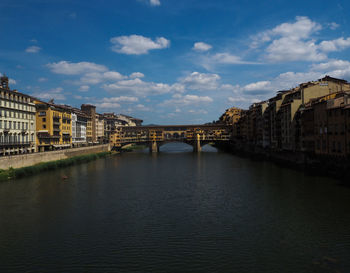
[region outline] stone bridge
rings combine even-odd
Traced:
[[[226,142],[230,140],[230,127],[225,125],[209,124],[211,125],[174,125],[152,126],[118,127],[116,131],[112,133],[110,141],[114,149],[119,149],[129,144],[133,144],[148,145],[151,152],[158,152],[161,145],[171,142],[183,142],[193,146],[193,151],[201,151],[201,147],[209,143]]]

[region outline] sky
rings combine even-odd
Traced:
[[[145,124],[199,124],[216,120],[229,107],[247,108],[253,103],[273,97],[277,91],[293,88],[301,83],[318,79],[326,75],[350,80],[350,1],[250,0],[110,0],[93,1],[89,0],[0,0],[0,73],[5,74],[10,78],[10,87],[24,93],[33,95],[47,101],[53,98],[56,103],[72,105],[79,108],[82,103],[95,104],[99,113],[108,112],[121,113],[143,119]]]

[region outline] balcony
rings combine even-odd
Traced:
[[[58,121],[53,121],[53,125],[55,125],[59,126],[60,124],[60,122]]]
[[[11,141],[9,142],[0,142],[0,147],[12,147],[25,146],[29,146],[33,143],[31,142],[15,142]]]

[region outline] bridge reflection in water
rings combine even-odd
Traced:
[[[130,144],[143,145],[148,145],[150,149],[150,152],[159,152],[159,147],[164,144],[171,142],[183,142],[192,146],[194,151],[197,152],[201,151],[201,147],[209,143],[221,143],[229,141],[230,137],[230,126],[222,125],[210,124],[212,125],[175,125],[153,126],[118,127],[115,132],[111,133],[110,142],[115,150]]]

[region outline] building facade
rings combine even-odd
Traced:
[[[71,111],[65,107],[60,106],[52,103],[48,103],[37,100],[35,102],[37,110],[36,115],[37,139],[37,150],[41,152],[44,151],[54,150],[68,148],[72,147],[72,133],[71,120],[72,118]]]
[[[5,75],[0,78],[1,83],[0,88],[0,155],[5,155],[27,153],[31,153],[36,151],[36,145],[35,133],[36,129],[35,116],[35,105],[32,98],[30,96],[20,93],[15,90],[10,90],[9,85],[9,80]]]
[[[105,124],[104,126],[105,121],[104,120],[103,115],[99,114],[96,114],[95,120],[96,128],[96,134],[97,142],[100,143],[105,143],[105,134],[104,130]]]
[[[91,144],[96,143],[97,143],[96,130],[96,106],[89,104],[82,104],[81,107],[81,111],[85,113],[87,116],[87,120],[86,135],[87,143]]]

